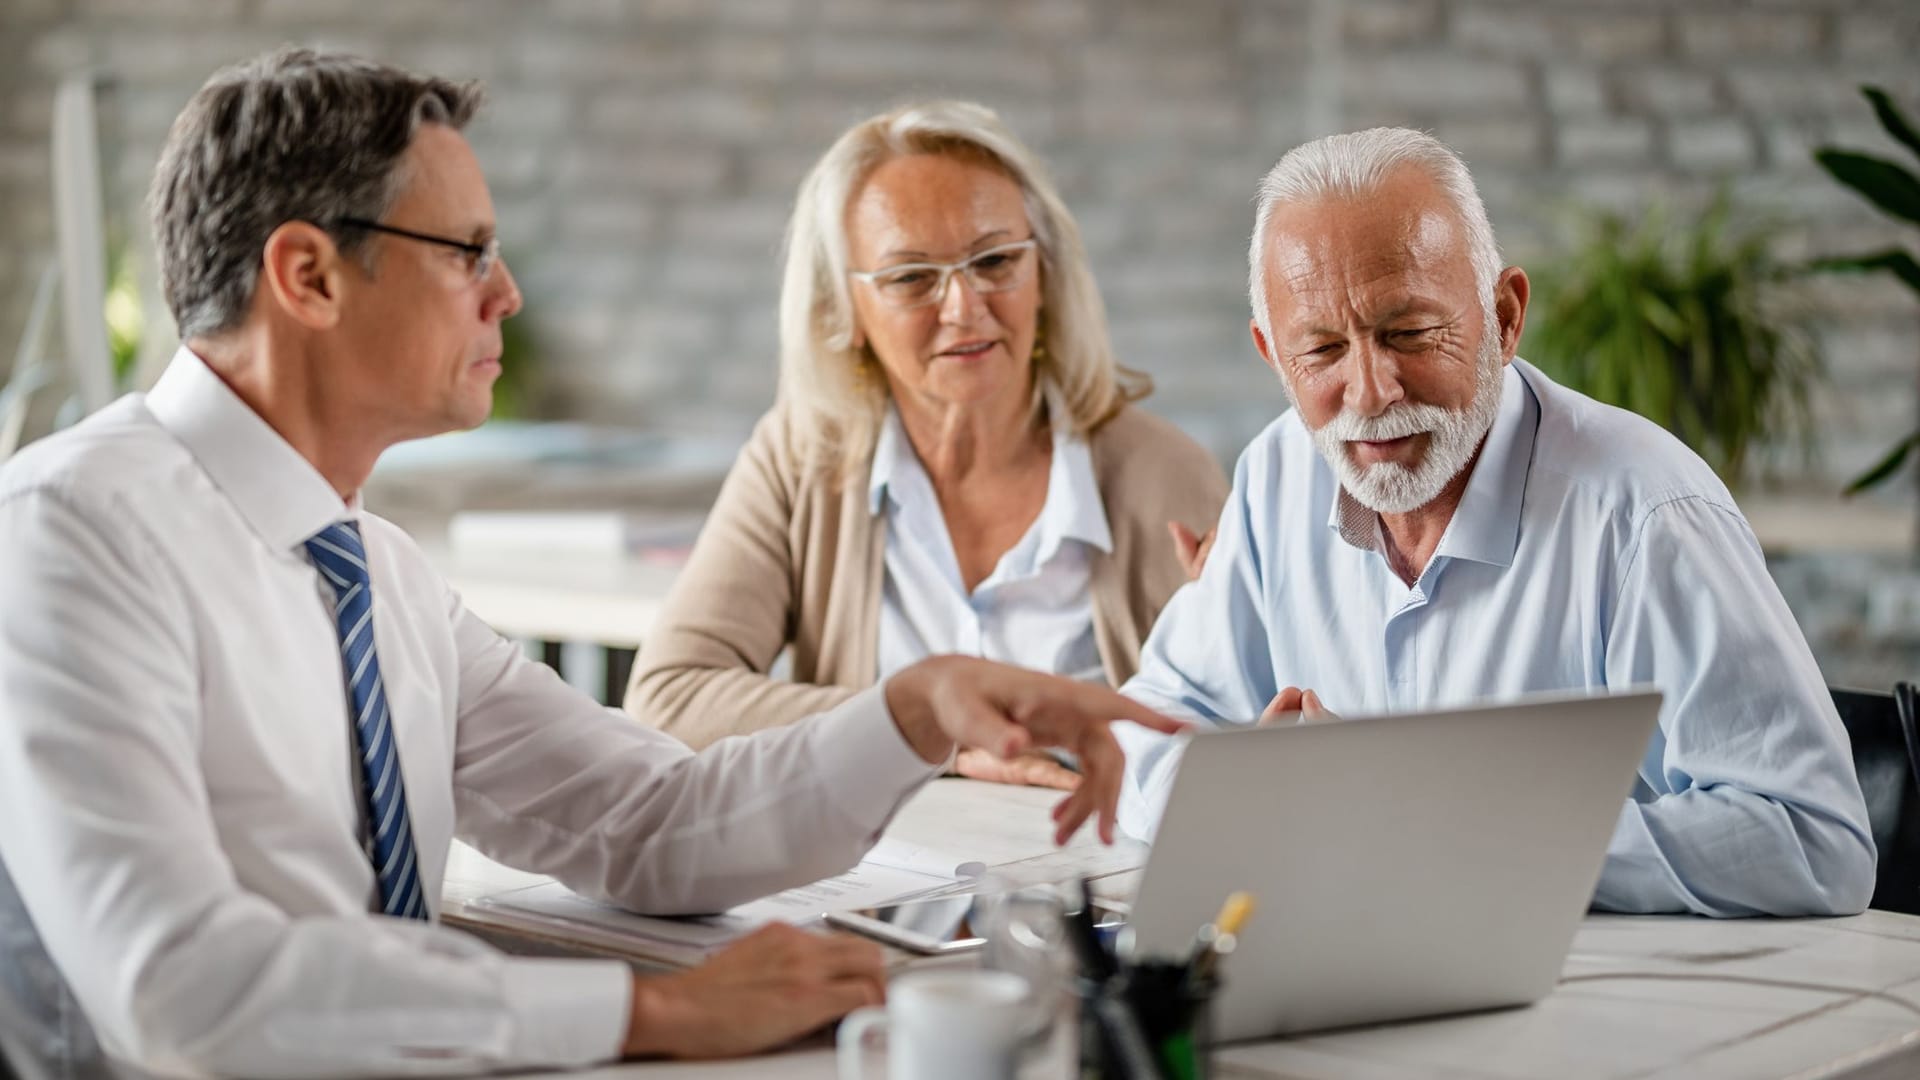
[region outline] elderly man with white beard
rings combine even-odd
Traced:
[[[1464,163],[1434,138],[1406,129],[1378,129],[1322,139],[1290,151],[1262,181],[1250,256],[1253,341],[1295,405],[1243,451],[1203,575],[1174,597],[1156,625],[1125,694],[1159,709],[1223,727],[1292,712],[1389,713],[1505,699],[1529,692],[1655,684],[1665,693],[1661,717],[1613,833],[1593,904],[1604,910],[1723,916],[1841,914],[1864,910],[1875,882],[1875,852],[1846,737],[1807,644],[1768,574],[1757,540],[1725,487],[1698,457],[1656,425],[1560,386],[1516,356],[1530,290],[1524,271],[1502,266],[1484,208]],[[1176,767],[1179,741],[1134,728],[1121,735],[1130,759],[1120,824],[1135,836],[1151,837]],[[1353,777],[1354,798],[1368,798],[1367,777]]]

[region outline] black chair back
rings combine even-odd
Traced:
[[[1871,907],[1907,914],[1920,914],[1920,732],[1915,713],[1915,687],[1901,682],[1893,694],[1837,689],[1831,691],[1842,722],[1850,737],[1854,762],[1866,802],[1872,834],[1878,851],[1878,872]]]

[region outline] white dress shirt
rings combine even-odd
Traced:
[[[875,447],[869,482],[870,512],[885,514],[884,568],[877,645],[877,667],[881,678],[931,655],[959,653],[1104,684],[1106,677],[1095,637],[1090,582],[1093,552],[1111,553],[1113,543],[1087,443],[1055,425],[1045,505],[1027,531],[970,593],[966,588],[936,492],[906,433],[896,408],[890,408]],[[1050,414],[1065,415],[1055,395],[1049,394]]]
[[[329,596],[301,543],[333,520],[359,520],[374,582],[374,628],[426,899],[436,909],[450,839],[456,835],[509,865],[556,876],[579,892],[649,913],[708,912],[842,870],[857,861],[906,794],[935,772],[899,736],[877,687],[816,720],[717,744],[702,754],[589,701],[468,613],[401,530],[342,501],[325,480],[192,353],[182,350],[151,394],[127,396],[70,431],[32,446],[0,472],[0,856],[37,935],[109,1054],[155,1072],[257,1076],[454,1073],[505,1067],[582,1065],[616,1055],[628,1018],[630,973],[622,963],[510,958],[443,926],[370,915],[376,882],[364,846],[345,684]],[[0,965],[26,971],[30,956],[0,957]]]
[[[1817,665],[1765,565],[1759,545],[1723,483],[1679,441],[1646,420],[1558,385],[1518,359],[1504,374],[1499,409],[1464,494],[1432,558],[1412,586],[1397,577],[1380,548],[1378,517],[1346,496],[1295,411],[1280,417],[1243,452],[1204,574],[1170,601],[1143,650],[1140,671],[1123,692],[1161,710],[1223,725],[1251,723],[1284,685],[1314,689],[1328,709],[1353,715],[1441,708],[1541,691],[1656,685],[1665,693],[1660,719],[1619,817],[1596,890],[1595,904],[1610,910],[1728,915],[1849,914],[1863,910],[1874,885],[1874,848],[1845,733]],[[1115,729],[1129,755],[1120,824],[1136,836],[1152,835],[1175,772],[1179,742],[1127,723]],[[1354,797],[1369,798],[1366,776],[1355,776]]]

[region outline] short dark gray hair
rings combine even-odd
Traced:
[[[401,161],[422,123],[463,129],[483,100],[479,85],[420,75],[350,55],[287,48],[220,70],[196,93],[173,124],[148,196],[163,291],[183,341],[239,327],[251,304],[267,239],[283,223],[300,219],[331,230],[341,218],[381,219],[405,183]],[[356,229],[335,234],[342,251],[365,258],[366,235]]]

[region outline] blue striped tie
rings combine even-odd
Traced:
[[[419,879],[411,828],[386,696],[376,655],[372,623],[373,599],[364,546],[355,521],[333,523],[304,543],[311,560],[335,592],[334,611],[349,695],[356,719],[355,732],[372,831],[372,860],[378,880],[381,912],[394,917],[429,919]]]

